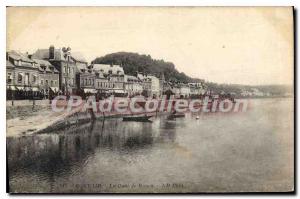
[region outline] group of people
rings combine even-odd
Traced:
[[[48,99],[52,99],[56,96],[62,93],[61,91],[54,91],[50,89],[48,90],[38,90],[38,91],[30,89],[25,89],[7,89],[7,91],[6,96],[7,100],[37,100]]]

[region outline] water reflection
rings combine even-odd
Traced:
[[[31,136],[15,138],[7,138],[7,153],[9,173],[10,192],[69,192],[73,193],[94,192],[136,192],[140,191],[149,192],[198,192],[217,191],[221,192],[258,191],[265,191],[266,186],[270,187],[269,191],[290,190],[293,185],[293,129],[292,100],[277,100],[271,99],[255,101],[252,109],[246,113],[226,114],[211,113],[205,114],[187,114],[185,118],[179,118],[174,121],[168,121],[165,116],[156,117],[152,123],[128,122],[123,122],[119,119],[111,119],[68,128],[60,131]],[[128,184],[133,183],[152,184],[156,185],[155,189],[151,188],[123,189],[110,188],[109,183],[116,184]],[[103,188],[72,187],[72,184],[109,184]],[[183,184],[184,188],[171,189],[161,187],[161,183],[168,183]],[[63,183],[71,184],[68,188],[60,185]]]
[[[176,126],[182,124],[174,122],[169,122],[161,118],[155,118],[153,123],[129,122],[122,122],[121,119],[111,119],[103,121],[98,121],[78,126],[73,126],[67,129],[44,134],[14,138],[7,138],[8,165],[9,171],[9,177],[11,182],[18,178],[23,178],[24,176],[34,174],[40,179],[47,179],[51,185],[52,180],[59,176],[67,176],[75,172],[85,165],[88,158],[94,156],[96,152],[109,151],[116,153],[134,153],[140,150],[146,150],[153,147],[157,144],[174,143],[176,140]]]

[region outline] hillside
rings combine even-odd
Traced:
[[[281,96],[288,92],[289,93],[293,93],[293,87],[285,85],[268,85],[254,86],[234,84],[219,84],[211,82],[196,78],[192,78],[188,76],[184,73],[177,70],[172,62],[168,62],[161,60],[154,59],[149,55],[141,55],[137,53],[125,52],[118,52],[116,53],[108,54],[104,56],[96,58],[92,63],[105,64],[118,64],[123,66],[125,74],[134,75],[136,71],[143,72],[148,74],[152,74],[158,77],[163,73],[167,81],[188,83],[189,82],[204,82],[204,86],[208,89],[213,91],[216,93],[220,93],[222,92],[229,93],[233,92],[239,95],[244,91],[252,91],[253,89],[257,89],[262,92],[266,93],[270,93],[272,95]]]
[[[188,76],[184,73],[177,70],[172,62],[166,62],[163,60],[152,59],[150,55],[141,55],[137,53],[125,52],[118,52],[116,53],[108,54],[104,56],[96,58],[92,63],[101,64],[118,64],[123,66],[125,74],[134,75],[135,71],[143,72],[148,74],[152,74],[158,77],[163,73],[167,81],[188,83],[189,82],[200,82],[201,80],[196,78],[192,78]]]
[[[289,85],[250,85],[230,84],[219,84],[211,82],[205,82],[205,84],[206,88],[213,91],[217,93],[221,93],[222,91],[226,93],[230,93],[233,92],[239,95],[244,91],[248,91],[249,92],[253,91],[253,89],[257,89],[262,92],[265,93],[269,93],[273,96],[282,96],[286,94],[287,93],[293,93],[293,86]]]

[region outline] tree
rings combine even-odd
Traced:
[[[192,78],[188,76],[184,73],[177,70],[172,62],[167,62],[163,60],[152,59],[150,55],[141,55],[137,53],[125,52],[118,52],[116,53],[108,54],[102,57],[99,57],[92,61],[92,63],[99,64],[117,64],[122,65],[124,70],[125,74],[134,75],[136,71],[143,72],[147,74],[151,74],[159,77],[160,74],[165,73],[165,79],[168,81],[172,80],[174,82],[182,82],[186,83],[191,82],[200,82],[200,79]]]

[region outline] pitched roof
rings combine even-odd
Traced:
[[[39,49],[34,53],[32,55],[32,59],[48,59],[49,57],[49,51],[46,49]]]
[[[83,55],[79,52],[71,52],[71,57],[76,61],[80,62],[87,63],[87,62]]]
[[[23,54],[20,52],[12,50],[13,51],[8,52],[8,56],[15,60],[20,60],[26,62],[32,63],[35,62],[27,57],[29,56],[27,56],[24,54]]]
[[[49,49],[38,49],[32,56],[32,58],[36,59],[40,59],[47,60],[49,59]],[[74,61],[86,63],[88,62],[86,60],[80,52],[71,52],[71,57]],[[54,60],[62,60],[66,61],[66,57],[65,59],[64,54],[61,49],[54,49]],[[70,61],[72,61],[71,59]]]
[[[48,60],[49,58],[49,49],[38,49],[32,56],[33,59],[37,59],[46,60],[44,59]],[[54,59],[57,60],[66,60],[63,55],[62,51],[59,49],[55,49],[54,52]]]
[[[31,59],[40,65],[43,66],[47,66],[51,65],[51,63],[45,60],[37,59]]]
[[[52,67],[54,71],[55,72],[59,72],[51,63],[45,60],[35,59],[32,60],[34,61],[39,65],[39,69],[42,71],[43,71],[45,70],[41,67],[44,66],[46,67],[46,71],[51,72],[53,71],[49,68]]]
[[[77,63],[76,65],[78,70],[79,70],[79,72],[84,69],[87,70],[88,70],[88,66],[87,68],[86,64],[81,63]]]
[[[9,67],[14,67],[14,66],[10,61],[6,60],[6,66]]]

